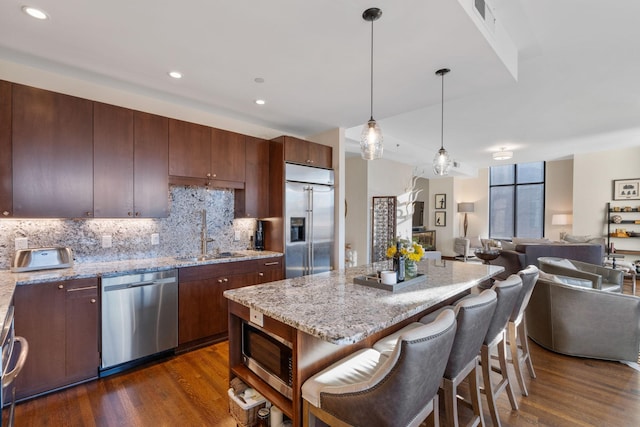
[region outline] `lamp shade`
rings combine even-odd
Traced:
[[[501,151],[495,152],[492,155],[493,159],[496,160],[507,160],[512,158],[513,156],[513,152],[511,151],[506,151],[502,148]]]
[[[474,211],[474,203],[470,202],[460,202],[462,203],[458,203],[457,208],[458,212],[461,213],[473,213]]]
[[[568,225],[572,224],[572,214],[556,214],[552,215],[552,225]]]

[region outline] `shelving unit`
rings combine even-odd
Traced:
[[[606,221],[607,231],[607,255],[610,255],[612,239],[636,239],[640,238],[640,208],[638,207],[612,206],[611,202],[607,202],[607,213]],[[615,215],[619,215],[622,219],[616,223],[613,218]],[[637,246],[636,250],[640,250],[640,241],[639,239]],[[626,248],[623,250],[626,251],[630,249]],[[621,210],[614,210],[619,208]],[[638,200],[636,203],[640,203]]]

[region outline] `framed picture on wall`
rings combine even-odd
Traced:
[[[640,199],[640,178],[635,179],[617,180],[613,180],[613,200],[636,200]]]
[[[446,209],[446,194],[435,194],[435,209]]]
[[[436,211],[435,214],[435,226],[446,226],[446,212],[444,211]]]

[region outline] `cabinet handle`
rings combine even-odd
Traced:
[[[211,177],[211,173],[207,173],[206,177],[207,176],[209,179]]]
[[[220,278],[222,279],[218,279],[218,283],[228,282],[228,278]]]
[[[95,298],[91,298],[90,301],[90,303],[94,304],[96,303],[96,299]]]
[[[261,278],[262,276],[263,278],[264,274],[263,272],[259,272],[258,274]]]
[[[280,263],[276,261],[277,262],[265,262],[264,265],[267,266],[277,265]]]
[[[127,214],[130,218],[133,214],[132,212],[128,212]]]
[[[58,287],[58,289],[63,289],[64,287],[64,285],[63,284],[59,284]]]
[[[228,278],[224,278],[223,280],[224,282],[228,282]]]
[[[212,177],[215,178],[217,177],[217,174],[213,173],[215,174],[212,174]]]
[[[223,279],[218,279],[218,283],[223,283]]]
[[[93,213],[88,211],[86,213],[87,218],[88,217],[92,217],[93,215]]]
[[[67,292],[75,292],[89,290],[93,289],[97,289],[97,286],[84,286],[86,287],[81,287],[69,289],[68,288]],[[62,286],[61,284],[59,287]]]
[[[142,214],[140,212],[136,212],[135,215],[137,217],[138,217]]]
[[[5,216],[9,216],[10,214],[10,212],[5,210],[4,212],[3,210],[3,215]]]

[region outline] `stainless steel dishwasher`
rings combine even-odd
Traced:
[[[156,272],[103,277],[101,294],[102,302],[101,376],[120,371],[134,364],[173,349],[178,346],[178,290],[177,269]]]

